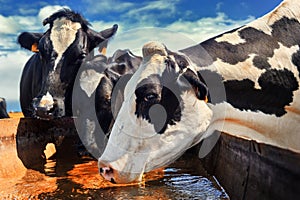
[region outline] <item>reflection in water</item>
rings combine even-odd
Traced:
[[[109,200],[116,199],[134,199],[138,200],[157,199],[229,199],[225,192],[216,183],[213,178],[206,174],[197,158],[192,158],[188,156],[182,158],[167,168],[148,173],[144,177],[145,182],[143,184],[121,185],[117,185],[106,181],[99,175],[96,160],[86,156],[86,157],[79,158],[73,155],[67,159],[74,162],[61,162],[61,158],[65,159],[65,156],[57,154],[46,160],[44,174],[35,170],[23,168],[26,171],[23,177],[13,178],[2,178],[0,185],[1,192],[0,199],[6,197],[10,199],[16,198],[20,199],[105,199]],[[73,163],[71,168],[70,163]]]
[[[208,175],[202,167],[199,159],[194,154],[187,154],[167,168],[151,172],[144,176],[144,182],[140,184],[123,185],[110,183],[106,181],[99,175],[96,160],[87,156],[79,156],[76,150],[77,140],[72,137],[58,137],[58,139],[52,136],[48,138],[42,134],[34,137],[26,135],[17,135],[17,139],[11,138],[0,138],[0,199],[103,199],[111,200],[134,199],[138,200],[159,199],[165,200],[170,199],[229,199],[227,195],[212,177]]]

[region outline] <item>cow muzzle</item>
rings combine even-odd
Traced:
[[[59,117],[64,115],[64,104],[62,100],[60,100],[54,99],[47,91],[47,94],[43,96],[41,97],[43,98],[34,98],[33,100],[34,116],[40,119],[50,120],[56,117]]]
[[[138,183],[142,181],[142,177],[143,173],[136,173],[122,172],[115,169],[108,164],[105,163],[101,161],[98,162],[99,171],[100,175],[106,180],[112,182],[110,183],[121,184]]]

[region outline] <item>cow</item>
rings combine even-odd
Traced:
[[[25,117],[34,117],[46,119],[56,118],[66,116],[72,116],[72,105],[71,107],[73,85],[79,68],[89,53],[102,42],[107,42],[116,32],[118,27],[116,24],[109,28],[100,32],[97,32],[89,28],[90,24],[83,16],[69,9],[63,9],[54,13],[43,21],[44,26],[49,24],[49,29],[44,33],[36,33],[24,32],[19,35],[18,40],[21,47],[35,52],[27,62],[23,70],[20,83],[20,102],[22,111]]]
[[[142,177],[143,173],[166,165],[175,160],[189,148],[211,136],[216,130],[226,132],[241,137],[299,152],[300,148],[300,92],[299,88],[300,70],[300,1],[285,0],[276,9],[262,17],[244,26],[222,34],[193,46],[183,49],[178,52],[173,52],[164,45],[158,42],[149,42],[143,46],[143,60],[139,68],[126,85],[124,100],[116,119],[104,152],[98,161],[99,173],[106,179],[112,182],[119,183],[140,182]],[[221,83],[223,88],[218,88],[214,81]],[[219,98],[219,93],[226,98]]]
[[[104,148],[105,141],[108,136],[116,115],[118,111],[123,98],[123,94],[124,86],[132,75],[137,69],[142,61],[141,57],[134,55],[129,49],[122,50],[118,49],[110,58],[102,54],[92,57],[83,63],[78,72],[78,75],[74,83],[72,108],[74,116],[77,116],[74,120],[76,127],[82,142],[89,153],[96,158],[100,156]]]
[[[9,118],[9,116],[7,112],[6,106],[6,102],[5,98],[0,97],[0,119],[5,118]]]

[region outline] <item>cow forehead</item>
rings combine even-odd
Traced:
[[[56,29],[67,27],[67,29],[71,29],[78,30],[80,27],[81,29],[81,24],[78,22],[74,22],[69,19],[68,19],[65,17],[60,17],[62,18],[58,18],[54,20],[53,24],[53,28]]]
[[[50,36],[50,40],[52,41],[53,49],[57,54],[57,57],[56,57],[54,69],[55,69],[57,65],[63,54],[68,48],[75,40],[77,31],[81,28],[81,24],[78,22],[74,22],[64,17],[62,17],[55,20],[54,21],[51,31]]]
[[[157,75],[162,76],[163,72],[166,70],[166,66],[165,62],[167,57],[159,54],[155,54],[150,57],[145,59],[144,59],[138,71],[140,71],[140,76],[138,81],[136,82],[139,83],[143,80],[146,79],[152,75]]]

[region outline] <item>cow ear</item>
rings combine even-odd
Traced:
[[[89,39],[89,51],[93,50],[96,46],[100,45],[102,42],[106,42],[105,44],[107,45],[107,40],[109,40],[116,32],[118,28],[118,25],[116,24],[112,26],[114,27],[109,28],[99,32],[95,32],[94,30],[90,29],[87,30],[87,34]],[[101,46],[103,46],[102,44]]]
[[[121,76],[121,75],[114,71],[109,68],[108,67],[105,71],[105,75],[111,80],[114,85],[115,85],[117,81],[118,81]]]
[[[192,87],[194,91],[197,98],[206,102],[210,101],[209,100],[209,92],[207,87],[200,79],[197,74],[196,74],[190,69],[186,69],[179,77],[179,84],[182,88],[187,89],[191,87]]]
[[[29,50],[34,52],[38,52],[38,43],[41,38],[43,35],[43,33],[34,33],[24,32],[20,34],[18,38],[18,42],[20,45],[22,47]]]

